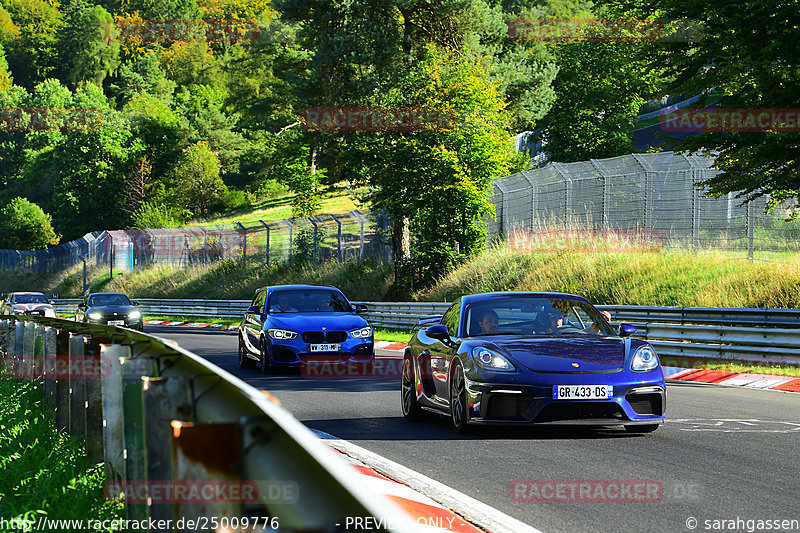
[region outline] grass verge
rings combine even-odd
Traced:
[[[763,363],[740,361],[721,360],[717,359],[700,361],[683,358],[666,356],[661,356],[662,365],[667,366],[674,366],[684,368],[695,368],[726,371],[739,373],[766,374],[800,378],[800,368],[795,366],[783,365],[772,365]]]
[[[65,434],[55,431],[55,423],[52,412],[46,411],[41,390],[31,383],[3,377],[0,381],[0,472],[0,516],[7,521],[36,523],[42,514],[52,519],[117,520],[124,517],[122,504],[105,500],[103,492],[105,475],[102,465],[87,465],[86,453]]]

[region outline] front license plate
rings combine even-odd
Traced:
[[[123,326],[125,325],[125,321],[123,320],[111,320],[107,322],[108,325],[117,326]]]
[[[309,344],[309,352],[325,352],[340,351],[341,345],[339,344]]]
[[[613,395],[613,386],[607,385],[553,385],[553,399],[558,400],[572,400],[576,399],[580,400],[589,399],[610,399]]]

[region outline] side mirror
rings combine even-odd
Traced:
[[[436,324],[431,326],[430,326],[425,330],[425,334],[429,337],[447,343],[451,341],[449,333],[447,329],[444,325],[440,324]]]
[[[134,300],[132,300],[131,303],[133,306],[138,306],[140,305],[138,301]]]
[[[78,306],[79,309],[86,309],[87,307],[88,306],[84,303],[80,303]]]
[[[353,306],[354,311],[356,314],[360,314],[365,312],[368,311],[368,307],[366,305],[362,304],[352,304]]]
[[[630,324],[624,323],[619,324],[619,337],[627,337],[631,336],[636,333],[637,329],[636,327]]]
[[[255,306],[251,306],[247,309],[247,313],[256,314],[260,314],[262,309],[260,305],[253,305]]]

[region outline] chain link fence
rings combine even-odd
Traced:
[[[743,203],[732,193],[720,198],[704,197],[702,189],[694,185],[719,173],[711,167],[713,158],[663,152],[627,155],[613,158],[572,163],[549,163],[544,167],[493,180],[491,198],[496,210],[496,219],[485,221],[489,236],[505,238],[517,244],[550,238],[555,234],[572,239],[598,235],[605,237],[612,235],[631,244],[654,247],[748,251],[751,258],[754,251],[800,251],[800,223],[786,221],[787,209],[778,208],[765,215],[766,198]]]
[[[392,250],[387,237],[389,228],[388,218],[383,214],[355,210],[345,214],[324,215],[302,218],[184,227],[168,229],[116,230],[91,233],[82,238],[49,249],[34,251],[0,250],[0,269],[21,269],[40,272],[56,272],[73,266],[85,259],[88,265],[104,265],[115,271],[130,271],[138,268],[154,266],[192,267],[227,259],[258,260],[268,263],[288,263],[301,262],[317,264],[328,261],[391,261]]]

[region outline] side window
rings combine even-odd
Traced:
[[[457,332],[460,319],[461,302],[457,301],[447,310],[442,319],[442,323],[447,329],[449,334],[454,337],[457,336]]]
[[[267,290],[261,290],[256,294],[252,303],[252,305],[256,305],[262,308],[262,312],[263,312],[263,308],[265,304],[266,298]]]

